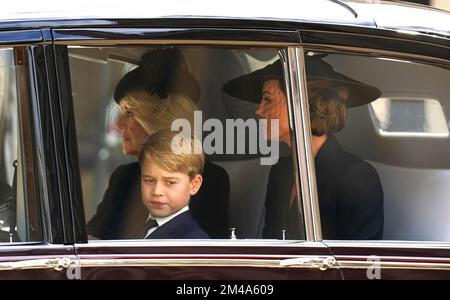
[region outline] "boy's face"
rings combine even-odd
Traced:
[[[145,158],[141,165],[142,174],[141,179],[141,186],[143,202],[153,217],[167,217],[177,212],[184,207],[188,205],[191,196],[197,194],[202,182],[202,175],[197,175],[191,180],[187,174],[167,171],[161,168],[155,163],[153,163],[151,159]]]

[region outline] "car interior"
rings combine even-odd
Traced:
[[[0,49],[0,139],[2,147],[0,149],[0,242],[7,242],[24,241],[30,239],[27,229],[27,219],[25,209],[25,199],[22,187],[23,185],[23,180],[21,164],[20,148],[19,119],[17,106],[18,100],[15,74],[18,68],[14,63],[14,54],[12,49],[8,48]]]
[[[364,106],[348,109],[348,120],[343,130],[336,135],[345,150],[364,159],[376,168],[381,179],[384,193],[384,240],[450,240],[450,228],[446,217],[450,210],[449,191],[450,167],[448,157],[450,145],[448,113],[450,88],[446,80],[449,76],[449,70],[421,63],[396,59],[349,54],[325,54],[325,60],[341,73],[378,88],[383,92],[380,99]],[[112,100],[112,91],[121,76],[135,67],[140,57],[150,47],[69,47],[69,52],[72,84],[86,220],[92,217],[106,187],[109,175],[116,166],[130,160],[121,154],[120,141],[112,123],[119,108]],[[204,114],[203,118],[216,118],[222,120],[236,116],[236,111],[242,116],[253,118],[256,106],[236,104],[222,90],[224,82],[262,67],[279,58],[276,49],[232,49],[216,47],[183,47],[182,51],[189,68],[201,85],[201,95],[199,106]],[[216,155],[207,157],[213,162],[223,167],[228,173],[230,180],[229,226],[236,228],[237,238],[261,238],[264,221],[264,202],[270,166],[261,166],[257,155]],[[282,149],[282,155],[289,155],[289,149]]]
[[[367,160],[376,168],[380,176],[384,192],[384,239],[391,240],[450,241],[450,229],[447,217],[450,207],[449,195],[450,163],[448,156],[450,152],[449,117],[450,100],[448,96],[450,92],[449,77],[449,70],[416,62],[393,59],[340,55],[329,55],[329,59],[335,68],[347,75],[377,87],[383,92],[380,99],[368,105],[349,109],[347,124],[337,136],[346,150]]]
[[[76,118],[80,118],[77,130],[83,186],[83,192],[87,221],[92,216],[104,193],[109,175],[114,168],[130,159],[121,154],[121,143],[113,126],[114,116],[119,107],[112,101],[112,92],[117,82],[125,73],[134,68],[143,53],[148,51],[148,47],[125,48],[116,47],[114,48],[69,48],[70,63],[75,113]],[[227,118],[256,118],[255,112],[257,105],[250,103],[239,103],[221,91],[226,81],[259,68],[275,60],[278,56],[276,50],[252,49],[238,50],[198,47],[186,47],[183,52],[187,65],[200,84],[201,94],[198,105],[203,113],[203,120],[210,118],[221,120],[224,125]],[[212,162],[223,167],[228,174],[230,181],[229,227],[234,229],[238,238],[262,238],[262,227],[264,223],[264,209],[265,187],[267,182],[270,166],[261,166],[259,155],[225,154],[210,154],[207,158]],[[95,78],[102,78],[100,85],[81,75],[83,73],[95,74]],[[100,124],[93,122],[84,122],[80,119],[97,120]],[[83,105],[83,103],[96,103],[96,106]],[[103,143],[97,143],[102,135]],[[102,162],[97,158],[107,157]],[[95,189],[88,188],[95,185]],[[283,149],[287,155],[288,150]]]

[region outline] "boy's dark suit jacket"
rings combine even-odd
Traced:
[[[383,191],[377,171],[367,162],[343,150],[334,136],[329,136],[317,155],[315,159],[316,176],[322,229],[324,239],[353,240],[359,240],[382,239],[384,219],[383,208]],[[293,178],[292,157],[282,157],[277,164],[271,168],[267,188],[265,226],[263,232],[264,238],[281,238],[283,229],[287,229],[293,222],[289,221],[291,211],[297,207],[289,209],[289,202],[294,183]],[[288,231],[287,239],[303,239],[302,234],[290,235]],[[290,230],[298,233],[300,230]],[[305,233],[302,227],[300,232]]]
[[[206,232],[202,230],[195,220],[192,217],[190,211],[186,211],[175,217],[166,223],[159,227],[145,239],[210,239]]]
[[[143,238],[141,235],[142,225],[148,217],[148,211],[141,199],[140,176],[140,166],[138,162],[131,163],[119,166],[113,173],[110,178],[109,185],[104,195],[103,200],[99,205],[95,214],[87,224],[88,233],[93,236],[103,239],[139,239]],[[202,186],[196,195],[191,198],[189,206],[192,216],[201,227],[212,238],[227,238],[228,232],[229,177],[224,169],[205,160]]]

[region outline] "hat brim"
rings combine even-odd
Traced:
[[[258,104],[261,99],[262,89],[264,82],[273,79],[279,80],[282,82],[284,82],[282,75],[283,74],[281,64],[277,64],[278,61],[265,67],[248,74],[243,75],[227,82],[223,87],[223,91],[229,95],[239,99]]]
[[[379,98],[382,92],[377,88],[351,78],[344,75],[333,70],[333,67],[329,64],[321,59],[322,56],[306,56],[305,58],[307,82],[315,80],[324,80],[347,89],[348,93],[347,99],[345,99],[345,104],[348,108],[365,105]]]
[[[306,57],[306,73],[307,81],[314,80],[326,80],[348,89],[348,96],[344,104],[349,108],[367,104],[379,98],[382,92],[377,88],[358,81],[339,73],[335,72],[329,64],[317,58]],[[280,59],[274,63],[251,73],[238,77],[227,82],[223,87],[224,92],[236,98],[255,103],[259,103],[261,99],[262,89],[264,82],[271,79],[276,79],[283,82],[283,74]]]

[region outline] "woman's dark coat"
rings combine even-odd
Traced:
[[[343,150],[334,136],[329,136],[317,155],[315,159],[316,174],[323,239],[350,240],[361,240],[382,239],[384,218],[383,211],[383,191],[377,171],[367,162]],[[281,238],[283,229],[287,230],[287,238],[294,239],[304,239],[304,230],[299,221],[291,220],[293,215],[298,219],[302,216],[292,212],[296,207],[289,208],[289,201],[292,190],[294,174],[291,157],[280,158],[278,163],[272,167],[269,178],[266,201],[266,218],[263,233],[264,238]],[[296,229],[289,224],[296,224]]]

